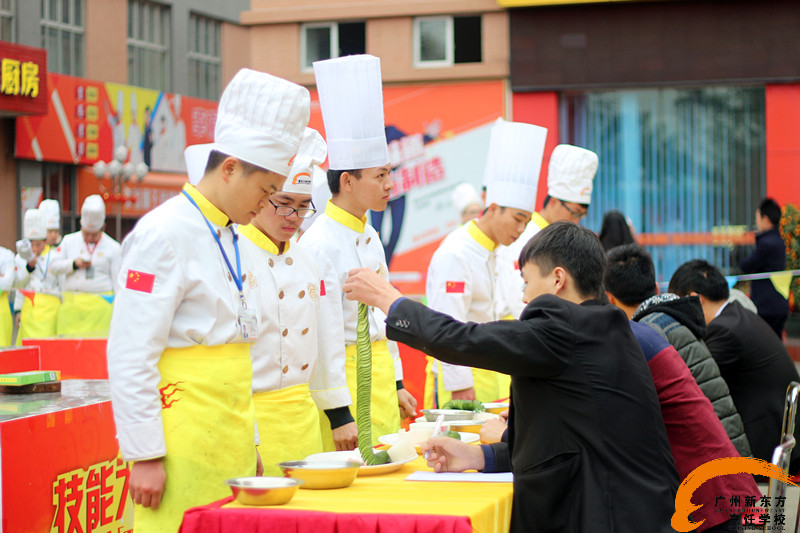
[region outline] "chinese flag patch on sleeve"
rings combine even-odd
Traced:
[[[320,280],[320,296],[325,296],[326,294],[326,292],[324,280]]]
[[[133,270],[128,270],[125,288],[147,293],[152,293],[155,277],[156,275]]]
[[[446,293],[465,293],[465,281],[446,281]]]

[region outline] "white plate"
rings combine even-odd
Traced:
[[[399,437],[398,433],[394,433],[379,437],[378,440],[381,443],[390,446],[397,444]],[[476,442],[480,438],[478,434],[475,433],[459,432],[460,438],[462,442],[469,443]]]
[[[418,457],[416,453],[414,455],[402,460],[379,465],[362,465],[359,469],[358,476],[367,476],[384,474],[393,472],[400,469],[403,465],[414,460]],[[325,452],[309,455],[304,460],[311,461],[317,460],[321,461],[353,459],[361,461],[361,455],[357,448],[356,450],[344,451]]]

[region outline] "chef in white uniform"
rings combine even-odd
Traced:
[[[12,303],[10,300],[15,280],[15,254],[9,249],[0,246],[0,346],[7,346],[11,345],[13,332],[13,314]]]
[[[492,128],[489,150],[485,171],[487,209],[481,218],[469,221],[448,235],[434,254],[429,265],[426,284],[426,294],[430,308],[449,314],[457,320],[481,323],[498,320],[495,304],[495,251],[499,245],[508,245],[515,241],[524,230],[534,208],[547,129],[535,125],[498,120]],[[509,376],[485,370],[444,363],[429,357],[426,378],[425,407],[441,406],[451,399],[476,399],[483,402],[491,402],[509,396]]]
[[[247,224],[268,202],[269,195],[281,189],[309,118],[309,95],[307,89],[264,73],[242,69],[224,90],[219,106],[213,148],[205,163],[206,171],[196,187],[187,184],[181,193],[145,215],[124,241],[119,284],[108,343],[108,361],[113,410],[122,458],[131,462],[130,491],[135,504],[136,532],[176,532],[186,509],[222,498],[231,493],[223,481],[232,477],[256,475],[260,461],[254,445],[256,437],[250,345],[258,336],[256,307],[249,288],[254,266],[242,263],[234,223]]]
[[[252,267],[252,278],[248,280],[259,307],[259,340],[250,347],[253,363],[253,389],[259,433],[270,437],[261,441],[259,450],[264,466],[264,475],[283,475],[276,463],[303,459],[309,455],[323,451],[318,409],[313,398],[319,392],[311,388],[320,348],[324,340],[318,333],[320,286],[320,270],[310,254],[291,240],[303,220],[315,213],[312,197],[312,178],[314,167],[325,161],[327,150],[321,135],[315,129],[307,128],[283,189],[272,195],[268,204],[249,225],[240,227],[242,255]]]
[[[341,287],[351,268],[366,267],[389,279],[383,246],[377,233],[366,221],[366,211],[385,209],[391,192],[390,162],[385,135],[380,60],[370,55],[355,55],[313,63],[327,139],[329,163],[328,182],[332,197],[324,211],[298,241],[317,259],[322,275],[320,290],[320,333],[326,341],[320,355],[318,383],[321,391],[316,397],[326,416],[320,417],[325,451],[353,449],[357,442],[357,432],[354,420],[356,391],[356,346],[357,302],[346,300]],[[402,367],[396,343],[386,341],[384,315],[379,309],[370,309],[369,316],[373,361],[372,394],[372,436],[374,445],[380,436],[399,430],[401,413],[411,416],[416,410],[416,401],[402,386]]]
[[[60,228],[61,230],[61,216],[60,205],[58,201],[53,199],[45,199],[40,202],[39,208],[45,215],[45,220],[47,231],[46,243],[49,250],[50,246],[54,249],[61,241]]]
[[[91,195],[85,199],[81,209],[81,230],[64,236],[61,243],[51,257],[49,271],[58,276],[62,276],[63,301],[58,313],[57,334],[68,337],[105,337],[108,332],[113,301],[114,281],[119,270],[120,244],[104,232],[106,214],[105,203],[100,195]]]
[[[525,306],[522,300],[523,284],[518,265],[518,259],[524,245],[543,228],[552,223],[563,220],[577,223],[586,216],[591,199],[594,178],[598,167],[598,157],[594,152],[575,146],[563,144],[557,146],[552,153],[548,167],[548,193],[542,210],[534,213],[526,229],[517,241],[506,247],[501,247],[497,252],[497,307],[501,318],[518,318]]]
[[[53,249],[47,251],[46,240],[47,235],[46,212],[41,209],[28,209],[23,220],[23,240],[17,242],[15,286],[18,290],[16,301],[21,312],[19,328],[17,336],[17,345],[24,338],[37,338],[52,337],[56,335],[57,317],[61,302],[59,277],[51,271],[51,257]]]

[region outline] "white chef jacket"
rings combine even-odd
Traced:
[[[243,342],[237,322],[241,306],[239,292],[216,242],[201,214],[182,193],[147,214],[139,221],[122,245],[121,262],[107,347],[109,375],[113,410],[120,449],[125,460],[138,460],[164,456],[166,451],[161,413],[161,399],[158,387],[160,376],[157,365],[164,349],[204,345],[213,346]],[[232,266],[236,271],[236,255],[228,217],[209,202],[190,184],[183,187],[195,200],[219,237]],[[130,288],[145,279],[154,276],[151,292]],[[242,274],[249,278],[254,275],[242,261]],[[243,286],[246,298],[250,291],[247,279]]]
[[[56,255],[56,247],[48,247],[46,252],[37,257],[34,270],[30,273],[27,269],[27,262],[17,254],[15,258],[16,269],[15,274],[15,284],[16,288],[42,293],[56,294],[60,293],[62,276],[55,273],[51,268]]]
[[[518,320],[526,305],[522,302],[524,281],[521,276],[518,261],[520,253],[529,240],[549,224],[538,212],[534,212],[531,221],[518,239],[508,246],[500,246],[497,251],[497,308],[500,319],[509,315]]]
[[[79,231],[65,236],[51,258],[48,274],[64,275],[62,290],[67,291],[93,293],[111,292],[115,289],[114,282],[120,269],[120,244],[109,236],[103,233],[99,241],[94,245],[87,244],[83,238],[82,233]],[[87,260],[91,260],[92,266],[88,269],[73,269],[73,261],[81,257]]]
[[[250,347],[253,361],[253,392],[275,391],[300,384],[312,383],[322,339],[318,334],[320,273],[317,264],[306,251],[296,244],[287,241],[282,254],[268,237],[252,226],[239,227],[241,252],[252,273],[246,281],[253,294],[252,301],[259,311],[259,337],[257,342]],[[312,385],[312,398],[317,395]]]
[[[10,291],[14,287],[15,279],[15,256],[12,251],[3,247],[0,247],[0,292]]]
[[[452,231],[442,242],[432,257],[427,273],[426,292],[429,307],[437,311],[445,313],[462,322],[471,322],[482,323],[497,320],[494,295],[495,289],[495,244],[472,220]],[[441,362],[445,390],[453,391],[474,387],[472,368]],[[434,373],[439,371],[434,364]]]
[[[351,269],[365,267],[379,273],[385,279],[389,277],[383,246],[375,229],[366,222],[366,217],[359,219],[329,201],[323,214],[319,216],[299,240],[299,244],[313,256],[319,265],[322,276],[320,291],[320,313],[319,332],[324,342],[321,346],[318,369],[315,376],[314,387],[317,391],[315,399],[319,407],[325,410],[350,405],[352,402],[346,380],[345,367],[346,358],[345,347],[356,343],[356,334],[358,302],[345,299],[342,287]],[[385,322],[386,315],[379,308],[369,308],[370,342],[386,341]],[[402,380],[402,367],[396,342],[388,341],[389,350],[393,357],[396,380]]]

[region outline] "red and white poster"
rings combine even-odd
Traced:
[[[379,232],[387,253],[392,282],[405,294],[424,294],[427,266],[440,241],[459,224],[458,213],[452,203],[452,191],[460,183],[469,182],[480,192],[492,121],[505,116],[506,87],[503,80],[452,84],[434,84],[399,86],[385,86],[383,91],[386,131],[393,168],[394,189],[388,208],[382,213],[371,213],[371,223]],[[312,109],[310,126],[325,134],[317,93],[312,90]]]
[[[100,82],[56,74],[48,74],[46,88],[49,92],[46,115],[19,117],[16,122],[16,139],[15,156],[21,158],[70,164],[93,165],[97,160],[112,161],[114,148],[122,145],[129,149],[126,161],[147,163],[151,171],[185,173],[184,151],[187,145],[212,142],[217,110],[217,102],[109,82]]]

